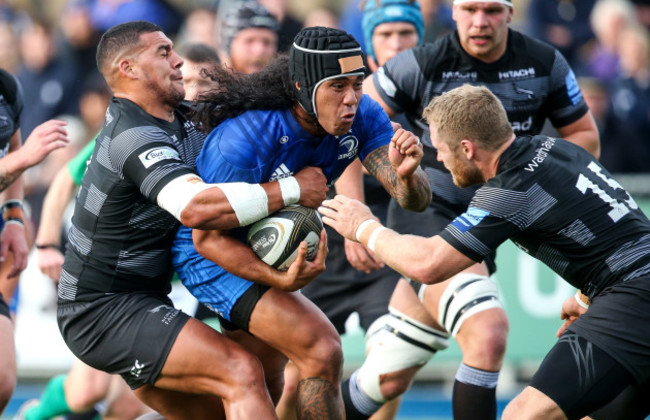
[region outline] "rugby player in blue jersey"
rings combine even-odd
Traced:
[[[195,122],[204,129],[211,131],[197,160],[198,173],[207,181],[259,183],[276,180],[283,186],[288,202],[300,190],[289,176],[306,166],[320,167],[331,186],[351,162],[359,157],[369,173],[377,178],[400,205],[413,210],[422,210],[429,204],[431,191],[426,176],[419,166],[422,150],[419,140],[411,133],[401,129],[394,131],[388,117],[378,104],[360,92],[366,71],[365,58],[357,41],[344,31],[322,27],[304,28],[295,38],[289,58],[281,57],[260,72],[247,76],[239,76],[217,69],[211,73],[220,88],[200,104]],[[201,231],[183,228],[179,231],[173,248],[175,269],[189,290],[202,302],[219,314],[226,334],[257,354],[262,362],[271,395],[276,402],[282,390],[283,372],[287,359],[293,360],[300,373],[297,404],[298,418],[344,419],[340,388],[342,357],[340,339],[335,329],[320,310],[297,291],[323,270],[326,251],[322,245],[315,262],[307,263],[304,258],[307,244],[287,273],[278,272],[261,261],[243,241],[245,229]],[[259,202],[252,199],[254,192],[234,188],[225,192],[243,227],[259,219],[259,212],[251,214],[250,209],[266,206],[263,199]],[[287,275],[298,270],[305,273],[300,276]],[[306,265],[314,269],[301,269]]]

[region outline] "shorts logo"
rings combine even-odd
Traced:
[[[157,163],[161,161],[168,160],[181,160],[177,151],[170,147],[163,146],[150,149],[140,154],[138,157],[145,168],[148,168]]]
[[[466,232],[472,228],[480,223],[484,218],[490,214],[488,211],[481,209],[473,207],[469,207],[467,211],[453,220],[451,224],[455,227],[462,233]]]
[[[136,359],[133,367],[131,368],[130,373],[132,376],[139,377],[142,372],[142,370],[145,366],[145,364],[143,363],[141,363]]]

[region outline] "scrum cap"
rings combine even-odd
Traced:
[[[299,96],[299,103],[312,117],[317,118],[315,99],[316,91],[321,84],[327,80],[343,76],[364,76],[366,72],[365,58],[360,46],[353,36],[342,30],[324,27],[309,27],[301,30],[296,36],[290,50],[290,75],[293,82],[298,82],[300,87]]]
[[[375,55],[372,43],[372,36],[374,31],[377,26],[383,23],[396,22],[406,22],[414,25],[418,34],[418,44],[423,43],[424,33],[424,27],[423,18],[420,7],[416,0],[367,0],[363,8],[363,13],[362,26],[364,35],[365,49],[366,53],[375,60]]]

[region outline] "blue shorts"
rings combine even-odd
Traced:
[[[178,232],[172,248],[173,261],[174,269],[185,286],[202,304],[218,314],[220,318],[239,328],[247,330],[249,318],[255,303],[268,288],[242,278],[230,273],[223,268],[201,256],[195,249],[191,235],[191,229],[182,226]],[[246,300],[255,300],[247,303],[238,302],[246,293]],[[249,291],[254,286],[253,290]]]

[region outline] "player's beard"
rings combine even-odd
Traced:
[[[454,167],[450,170],[452,173],[454,182],[458,187],[465,188],[474,185],[481,184],[485,182],[483,175],[477,166],[473,163],[465,159],[456,158],[454,163]]]
[[[171,84],[164,86],[151,80],[152,79],[147,79],[146,82],[149,88],[154,91],[161,102],[174,108],[178,106],[183,101],[185,92],[182,92],[176,89],[173,84]]]

